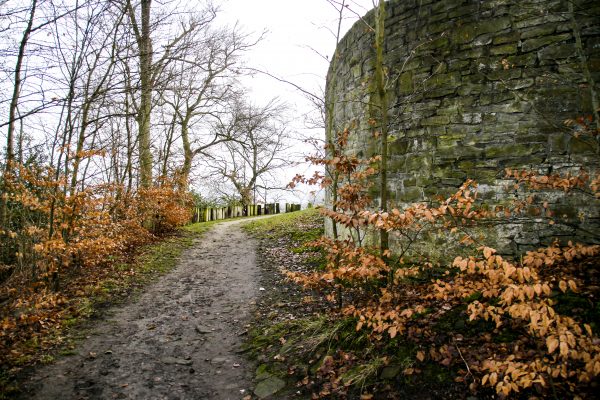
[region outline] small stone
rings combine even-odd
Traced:
[[[165,357],[160,360],[165,364],[172,364],[188,366],[193,364],[193,360],[189,360],[181,359],[173,357]]]
[[[200,334],[205,334],[212,333],[212,332],[211,328],[205,326],[199,325],[198,324],[195,328],[195,331]]]
[[[285,387],[285,382],[281,379],[274,376],[270,376],[270,377],[258,383],[255,389],[254,388],[254,393],[258,398],[263,399],[276,393]]]
[[[400,366],[388,366],[383,369],[380,375],[381,380],[382,379],[392,379],[396,377],[400,372],[401,368]]]
[[[256,370],[255,375],[255,379],[258,381],[264,380],[269,378],[272,376],[268,371],[268,365],[266,364],[261,364]]]

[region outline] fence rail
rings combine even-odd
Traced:
[[[268,215],[277,214],[281,213],[280,207],[280,203],[270,203],[272,204],[260,205],[237,206],[221,207],[213,207],[203,208],[199,207],[195,208],[192,223],[204,222],[234,218],[238,217]],[[286,203],[284,212],[288,213],[289,212],[298,211],[302,208],[300,204],[292,204]]]

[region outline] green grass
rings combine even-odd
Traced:
[[[224,222],[222,219],[218,221],[201,222],[188,225],[182,228],[183,231],[189,232],[196,235],[201,235],[205,233],[211,228],[215,225],[219,223]],[[226,220],[229,221],[231,220]]]
[[[296,254],[307,253],[311,253],[307,264],[315,269],[322,269],[325,264],[325,255],[323,251],[310,245],[310,243],[315,241],[324,235],[324,221],[317,208],[311,208],[306,210],[277,215],[270,218],[254,220],[244,224],[243,227],[248,233],[257,238],[265,241],[274,240],[285,239],[285,246],[291,252]]]
[[[289,237],[293,241],[297,242],[302,245],[319,238],[323,235],[323,217],[319,214],[318,209],[312,208],[306,210],[276,215],[270,218],[254,220],[244,224],[244,229],[256,237],[263,239],[273,239],[285,236]]]

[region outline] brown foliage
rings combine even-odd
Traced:
[[[366,193],[369,177],[377,172],[370,167],[372,160],[360,161],[339,151],[329,158],[313,160],[317,164],[337,169],[346,180],[339,188],[336,209],[322,210],[325,216],[345,227],[349,235],[345,240],[322,239],[314,244],[325,249],[328,262],[325,270],[306,274],[289,272],[288,277],[302,286],[330,291],[328,299],[338,305],[338,316],[355,318],[357,331],[366,330],[372,342],[385,344],[400,336],[420,347],[415,356],[415,366],[403,371],[408,375],[418,373],[422,363],[432,362],[462,370],[455,382],[465,382],[473,392],[482,387],[492,387],[502,398],[522,392],[587,397],[592,393],[600,375],[600,340],[590,324],[584,321],[580,314],[565,315],[558,312],[556,296],[560,294],[581,296],[595,300],[600,293],[594,273],[586,275],[591,268],[596,271],[600,254],[600,246],[569,243],[563,246],[557,242],[548,247],[528,252],[519,260],[509,260],[498,255],[494,249],[481,245],[476,256],[456,256],[453,263],[444,268],[423,261],[409,262],[402,257],[423,231],[434,230],[460,236],[463,243],[475,243],[467,228],[488,221],[496,221],[522,212],[524,204],[490,208],[478,201],[476,182],[468,180],[454,194],[438,204],[419,203],[386,212],[368,209],[370,200]],[[541,175],[531,171],[506,170],[507,177],[515,180],[516,189],[525,184],[530,190],[580,191],[594,199],[600,197],[600,177],[584,171],[570,175],[553,174]],[[436,326],[466,303],[466,315],[473,325],[479,320],[493,322],[488,331],[466,337],[460,333],[439,332]],[[395,233],[399,238],[401,254],[395,257],[389,253],[378,256],[376,246],[363,246],[364,234],[379,230]],[[328,186],[329,180],[317,174],[311,178],[296,177],[294,181]],[[344,370],[343,361],[327,362],[329,376],[338,376]],[[495,336],[507,330],[516,336],[511,343],[493,341]],[[412,279],[437,274],[436,279]],[[526,204],[534,203],[531,196]],[[336,388],[329,385],[326,392]],[[347,131],[342,137],[347,141]]]
[[[0,297],[2,304],[0,311],[0,362],[9,365],[31,352],[24,343],[32,341],[44,349],[44,341],[50,341],[49,334],[58,330],[62,325],[66,316],[76,315],[76,299],[91,296],[89,289],[97,286],[95,282],[115,274],[114,265],[136,247],[151,240],[158,234],[165,234],[191,220],[191,200],[188,194],[179,192],[170,181],[158,186],[128,194],[120,187],[113,185],[96,185],[70,194],[64,179],[55,179],[55,172],[48,168],[19,166],[14,176],[5,179],[3,197],[9,206],[9,217],[5,230],[0,232],[3,262],[11,266],[12,275],[0,283]]]

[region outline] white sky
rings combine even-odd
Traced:
[[[331,57],[335,48],[335,38],[332,32],[336,30],[338,14],[335,8],[326,0],[222,0],[221,6],[223,20],[231,22],[238,21],[244,31],[258,33],[266,31],[265,39],[250,52],[248,64],[264,70],[303,86],[307,86],[311,89],[323,85],[329,63],[321,55]],[[253,88],[261,92],[260,97],[264,98],[265,94],[281,95],[290,93],[293,89],[266,77],[254,77]],[[347,0],[352,10],[362,16],[372,7],[373,0]],[[347,10],[342,35],[357,19],[351,12]]]
[[[271,74],[292,82],[309,91],[318,94],[325,85],[325,78],[329,63],[324,57],[331,59],[337,41],[333,33],[337,29],[338,11],[326,0],[222,0],[220,6],[222,11],[220,18],[225,23],[232,24],[237,21],[244,32],[259,34],[266,30],[265,38],[248,53],[246,58],[248,66],[267,71]],[[294,129],[305,134],[309,133],[304,129],[304,115],[312,110],[309,104],[298,90],[287,84],[279,82],[267,76],[258,74],[242,80],[243,84],[251,89],[251,97],[254,102],[264,103],[275,96],[295,107],[294,118]],[[346,11],[343,23],[342,36],[358,18],[357,14],[362,16],[373,7],[373,0],[347,0],[350,10]],[[296,172],[303,173],[308,172],[308,166],[303,166],[297,171],[287,171],[288,181]],[[299,152],[310,153],[312,149],[308,148],[298,148]],[[323,137],[325,132],[312,132],[312,135]],[[304,195],[297,200],[306,200]]]

